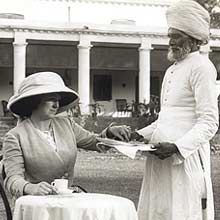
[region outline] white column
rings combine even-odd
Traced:
[[[15,34],[15,41],[13,42],[14,52],[14,62],[13,79],[13,85],[14,93],[17,92],[17,91],[22,80],[25,78],[26,74],[26,45],[27,47],[26,39],[22,37],[17,37]]]
[[[78,91],[80,99],[80,105],[82,114],[89,114],[90,94],[90,50],[91,46],[90,41],[81,40],[78,46]]]
[[[142,43],[139,49],[139,102],[148,104],[150,100],[150,56],[151,44],[148,39],[142,39]]]

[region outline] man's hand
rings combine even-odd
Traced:
[[[153,151],[150,151],[150,153],[158,157],[158,158],[163,160],[173,155],[173,154],[178,152],[178,150],[177,146],[173,143],[165,142],[161,142],[163,143],[154,144],[154,148],[157,150]]]

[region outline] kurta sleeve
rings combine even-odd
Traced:
[[[148,126],[145,127],[137,131],[138,134],[142,135],[145,139],[150,140],[153,133],[157,126],[157,120],[155,121]]]
[[[7,174],[6,178],[4,182],[6,188],[10,193],[16,197],[22,196],[24,191],[24,187],[28,182],[25,180],[24,175],[25,168],[24,167],[24,160],[21,148],[19,144],[19,141],[17,137],[12,134],[8,133],[5,137],[5,139],[3,145],[3,162],[5,170]]]
[[[181,155],[185,158],[189,156],[197,150],[204,144],[208,143],[208,142],[215,134],[218,128],[218,116],[217,97],[215,92],[216,90],[216,72],[214,66],[208,65],[201,65],[193,71],[192,70],[189,82],[194,95],[195,101],[195,111],[197,118],[195,125],[191,129],[175,142]]]

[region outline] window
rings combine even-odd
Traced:
[[[93,92],[93,99],[96,101],[110,101],[112,98],[112,76],[110,75],[94,75]]]

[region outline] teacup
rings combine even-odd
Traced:
[[[53,186],[59,191],[64,191],[68,189],[68,180],[66,179],[56,179],[50,184]]]

